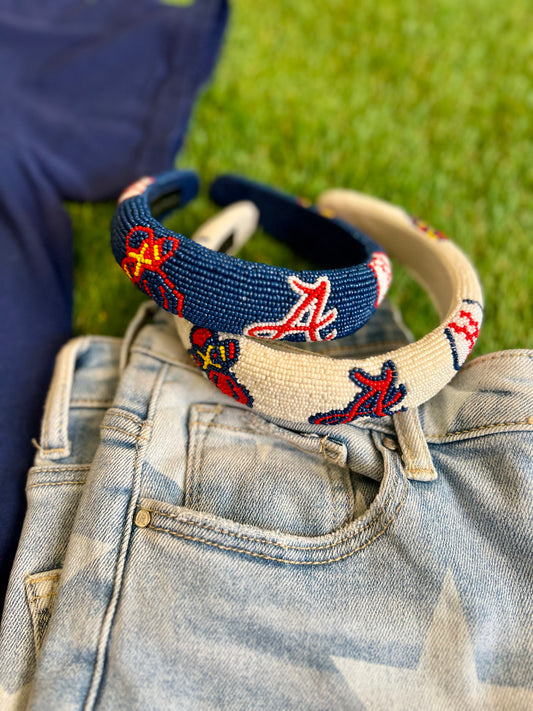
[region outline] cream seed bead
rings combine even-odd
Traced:
[[[417,342],[383,354],[362,359],[329,357],[326,353],[314,354],[285,346],[273,347],[258,339],[236,334],[213,333],[210,343],[215,349],[218,343],[232,344],[237,355],[224,373],[235,388],[243,387],[248,395],[247,404],[263,415],[296,423],[338,424],[362,417],[385,417],[406,408],[418,406],[432,397],[448,383],[466,359],[478,337],[483,315],[483,296],[476,272],[461,250],[440,234],[423,226],[399,208],[374,198],[350,191],[328,191],[318,203],[365,231],[406,267],[429,293],[442,318],[441,324]],[[183,344],[194,353],[196,347],[191,341],[194,325],[182,319],[176,319],[176,326]]]

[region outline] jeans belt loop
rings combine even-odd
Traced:
[[[413,407],[392,415],[399,442],[406,474],[409,479],[420,481],[432,481],[438,478],[421,425],[417,407]]]
[[[73,380],[77,359],[90,348],[91,338],[84,336],[69,340],[59,352],[56,358],[53,375],[47,396],[41,428],[40,441],[33,441],[41,457],[52,460],[62,459],[71,456],[71,443],[69,439],[69,410]]]

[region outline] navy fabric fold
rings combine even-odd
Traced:
[[[198,0],[188,5],[173,6],[150,0],[3,0],[0,7],[0,92],[4,108],[0,117],[0,306],[2,333],[0,344],[0,576],[0,602],[3,597],[24,514],[24,483],[33,455],[31,439],[38,436],[39,423],[56,352],[71,334],[72,304],[72,237],[69,217],[62,203],[66,200],[95,201],[113,198],[141,175],[169,170],[181,145],[195,96],[214,68],[227,20],[227,0]]]

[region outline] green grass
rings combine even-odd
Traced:
[[[527,29],[531,14],[524,0],[508,0],[504,4],[491,0],[380,0],[274,3],[263,0],[235,0],[224,50],[211,85],[198,102],[177,166],[196,169],[206,183],[222,172],[237,172],[312,199],[321,191],[334,186],[353,187],[401,205],[448,234],[474,261],[483,283],[486,302],[485,321],[476,353],[533,345],[533,317],[530,296],[533,284],[533,214],[530,205],[533,183],[532,121],[533,109],[533,43]],[[76,247],[75,329],[79,333],[97,332],[120,335],[143,295],[131,285],[110,254],[108,234],[113,205],[71,205]],[[418,337],[436,325],[436,317],[423,292],[398,268],[390,297],[399,304],[407,323]],[[216,209],[203,196],[171,221],[172,227],[188,235]],[[292,266],[293,256],[263,235],[246,248],[245,257]]]

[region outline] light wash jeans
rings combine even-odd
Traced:
[[[36,662],[57,595],[65,553],[85,480],[100,440],[99,426],[106,411],[112,403],[118,382],[121,339],[94,337],[82,337],[69,342],[58,355],[42,421],[39,445],[34,464],[28,475],[26,489],[28,507],[6,597],[0,635],[0,710],[25,708]]]
[[[48,410],[52,448],[40,441],[41,451],[63,447],[66,411],[71,442],[88,441],[84,455],[73,445],[68,456],[93,462],[75,477],[58,471],[69,459],[56,460],[51,497],[43,511],[31,505],[6,604],[0,647],[3,708],[70,709],[533,709],[533,351],[517,351],[488,355],[467,364],[439,395],[422,407],[384,419],[328,427],[305,424],[301,428],[268,421],[229,400],[202,377],[180,345],[168,316],[157,312],[153,323],[142,325],[142,313],[124,341],[120,368],[117,352],[108,372],[108,393],[120,369],[119,387],[101,425],[101,440],[94,458],[95,428],[105,408],[96,406],[83,421],[73,405]],[[402,340],[397,328],[379,317],[360,338]],[[92,383],[99,401],[97,374],[80,369],[80,358],[73,379]],[[46,596],[55,597],[55,607],[36,617],[31,608]],[[345,341],[328,346],[346,351]]]

